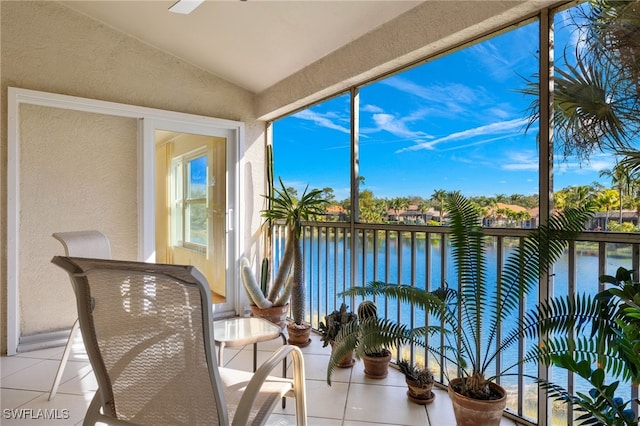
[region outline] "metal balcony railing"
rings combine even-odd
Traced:
[[[344,299],[338,295],[350,287],[362,285],[371,281],[408,284],[429,290],[456,283],[449,244],[447,227],[414,225],[358,224],[325,222],[304,224],[301,240],[305,265],[305,281],[307,288],[307,319],[315,329],[325,315],[338,308],[343,301],[355,311],[361,300]],[[604,274],[614,275],[619,266],[638,271],[640,267],[640,238],[639,234],[599,232],[584,232],[578,240],[571,243],[565,254],[555,266],[549,284],[549,295],[574,294],[578,292],[595,293],[603,289],[597,278]],[[535,424],[539,418],[537,385],[525,375],[537,376],[538,365],[525,364],[513,372],[518,374],[509,379],[503,378],[500,383],[509,393],[508,409],[514,415]],[[487,239],[488,274],[491,279],[497,277],[508,254],[529,231],[524,229],[484,228]],[[416,327],[427,324],[433,320],[412,306],[388,300],[375,300],[379,316]],[[445,377],[439,366],[422,347],[396,348],[395,358],[403,357],[428,364],[444,384]],[[272,237],[272,248],[277,270],[277,260],[283,254],[286,237],[285,226],[274,226]],[[514,350],[496,361],[495,368],[500,370],[500,363],[511,366],[514,357],[522,358],[529,345],[537,343],[522,339]],[[549,424],[573,424],[572,412],[565,407],[553,406]],[[551,369],[551,380],[560,383],[571,392],[582,385],[571,375]],[[532,295],[521,303],[517,320],[538,303],[538,295]],[[626,397],[638,397],[638,387],[628,385]],[[429,344],[444,344],[440,335],[440,340]]]

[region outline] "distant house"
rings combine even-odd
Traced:
[[[638,225],[638,212],[635,210],[622,210],[622,216],[619,210],[611,210],[608,215],[603,212],[597,212],[592,220],[592,224],[591,229],[596,230],[607,230],[607,223],[616,222],[629,222],[636,226]]]
[[[405,210],[387,209],[386,220],[393,222],[398,222],[410,224],[424,224],[430,220],[439,220],[439,212],[430,207],[427,211],[420,211],[417,205],[411,205]]]
[[[341,206],[336,204],[329,206],[326,210],[326,221],[346,221],[347,219],[346,210]]]
[[[501,203],[497,203],[494,205],[487,207],[482,224],[485,227],[507,227],[530,228],[537,226],[539,215],[539,208],[528,209],[524,207],[517,205]]]

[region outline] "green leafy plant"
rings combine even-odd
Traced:
[[[300,239],[302,228],[302,222],[311,220],[317,216],[325,213],[327,201],[321,197],[322,191],[315,189],[307,192],[308,186],[298,200],[284,185],[283,180],[279,179],[281,188],[274,187],[271,195],[265,196],[269,203],[269,208],[262,211],[262,215],[270,225],[273,221],[283,221],[288,230],[284,253],[278,265],[278,271],[268,296],[268,300],[275,300],[287,280],[287,276],[291,273],[291,292],[292,316],[295,324],[302,325],[305,318],[305,301],[306,287],[304,281],[304,263],[300,243]]]
[[[565,210],[552,216],[547,223],[531,231],[505,262],[503,269],[496,283],[497,295],[491,291],[487,277],[486,240],[477,208],[458,192],[447,193],[446,205],[451,225],[450,239],[458,281],[454,287],[439,288],[432,292],[406,285],[373,282],[364,287],[353,288],[342,294],[352,296],[380,296],[409,303],[435,317],[440,325],[417,328],[410,331],[398,327],[393,323],[384,324],[377,332],[386,341],[409,342],[426,346],[436,360],[443,360],[442,370],[449,380],[448,365],[454,365],[462,387],[455,391],[471,398],[482,399],[492,399],[489,383],[497,377],[508,373],[517,363],[506,366],[494,376],[486,377],[489,367],[503,351],[515,344],[524,333],[520,323],[506,320],[518,309],[521,300],[529,293],[538,288],[539,280],[562,254],[569,241],[582,232],[591,212],[585,208]],[[426,337],[434,333],[441,333],[446,343],[442,346],[429,344]]]
[[[391,354],[388,348],[400,345],[411,341],[413,334],[406,325],[395,323],[389,320],[379,318],[377,314],[377,306],[371,301],[363,301],[359,306],[357,312],[357,321],[353,321],[343,325],[335,338],[334,345],[327,367],[327,383],[331,385],[331,375],[342,359],[352,351],[357,359],[361,359],[365,355],[372,357],[383,357]]]
[[[573,404],[573,408],[580,415],[575,419],[580,424],[587,425],[638,426],[638,419],[630,407],[631,401],[625,401],[621,398],[614,396],[620,382],[616,381],[609,384],[605,384],[605,370],[601,368],[592,369],[591,365],[587,360],[575,361],[570,353],[565,353],[560,355],[551,355],[551,362],[556,366],[576,374],[586,380],[592,387],[588,393],[580,392],[573,395],[560,386],[547,381],[539,381],[541,388],[547,391],[549,396],[556,400]]]
[[[637,384],[640,380],[640,296],[640,284],[632,280],[633,272],[624,268],[618,268],[615,276],[606,275],[600,276],[600,281],[610,286],[595,296],[581,294],[554,299],[543,303],[525,317],[525,328],[529,337],[543,336],[542,344],[534,349],[527,355],[527,359],[538,359],[546,364],[565,369],[585,379],[592,387],[588,393],[578,392],[571,394],[561,386],[545,380],[537,380],[541,387],[554,399],[572,404],[573,408],[579,415],[576,419],[583,424],[638,425],[638,419],[629,405],[633,401],[614,396],[622,379]],[[612,381],[606,383],[606,378]]]

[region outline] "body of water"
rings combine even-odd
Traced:
[[[336,295],[353,285],[360,286],[373,280],[414,285],[421,288],[434,289],[446,282],[451,287],[456,286],[456,273],[450,246],[443,248],[439,236],[432,236],[430,240],[403,238],[382,239],[375,245],[372,238],[360,238],[358,244],[355,280],[351,282],[351,251],[342,234],[332,234],[327,237],[304,240],[303,248],[306,272],[308,320],[316,327],[326,314],[337,308],[343,300]],[[576,276],[575,291],[591,294],[598,293],[598,243],[577,242],[576,247]],[[427,320],[425,313],[398,302],[378,299],[377,303],[379,316],[414,326],[424,325]],[[622,244],[607,244],[606,273],[613,275],[619,266],[631,269],[632,246]],[[565,253],[553,268],[552,291],[555,296],[566,295],[569,287],[569,256]],[[486,248],[488,293],[495,294],[497,274],[498,244],[490,238]],[[518,347],[514,344],[502,353],[502,368],[518,362]],[[517,238],[503,238],[502,258],[507,259],[517,242]],[[532,310],[539,300],[535,290],[522,301],[524,311]],[[506,376],[501,379],[501,384],[513,393],[517,392],[517,376]],[[566,387],[567,375],[563,369],[553,369],[551,380]],[[518,319],[518,312],[514,312],[503,327],[503,335],[507,334]],[[529,363],[524,366],[524,374],[537,376],[537,364]],[[625,399],[630,398],[630,386],[621,386],[619,393]],[[589,386],[576,377],[576,390],[587,391]],[[355,311],[361,300],[344,300]],[[429,366],[438,370],[437,362],[427,356]],[[423,359],[425,354],[417,348],[416,359]],[[488,319],[485,323],[485,336],[491,323]],[[532,345],[537,342],[524,342],[525,349]],[[283,248],[284,240],[275,246]],[[534,381],[526,379],[525,383],[531,385]],[[518,374],[517,369],[512,369],[511,373]],[[488,371],[495,370],[495,363]],[[445,254],[444,263],[442,257],[443,250]]]

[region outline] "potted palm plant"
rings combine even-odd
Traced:
[[[273,188],[273,194],[265,196],[269,202],[269,207],[262,211],[262,216],[270,223],[277,221],[283,221],[287,228],[287,238],[283,255],[279,262],[278,271],[274,283],[283,283],[291,273],[291,310],[293,321],[287,325],[289,343],[300,346],[307,346],[310,342],[311,325],[305,322],[306,299],[305,301],[306,288],[304,280],[304,264],[300,242],[302,227],[302,221],[308,221],[318,215],[325,213],[326,200],[321,198],[322,191],[316,189],[307,192],[308,186],[298,200],[285,186],[281,178],[279,180],[281,188]],[[279,291],[276,285],[269,292]],[[268,299],[272,298],[271,292]]]
[[[352,352],[356,358],[363,360],[365,376],[374,379],[384,379],[388,374],[388,368],[391,357],[391,352],[389,348],[410,342],[412,334],[406,325],[393,323],[392,321],[379,318],[377,314],[377,308],[374,302],[366,300],[359,305],[357,312],[357,321],[353,321],[343,325],[335,338],[334,344],[327,368],[327,383],[331,385],[331,375],[334,370],[348,353]]]
[[[318,328],[321,334],[321,340],[323,343],[323,348],[330,344],[333,350],[336,337],[343,326],[352,322],[357,321],[357,315],[353,312],[349,311],[346,304],[342,303],[339,310],[335,310],[329,314],[325,316],[324,321],[320,321]],[[353,366],[355,362],[353,355],[353,351],[350,351],[344,358],[339,361],[337,367],[342,368],[347,368]]]
[[[446,203],[451,225],[451,245],[458,281],[457,286],[440,288],[432,292],[406,285],[375,282],[348,290],[342,296],[381,296],[411,303],[436,317],[440,325],[411,330],[410,342],[426,346],[436,360],[442,359],[444,363],[441,367],[449,383],[448,389],[458,425],[499,425],[506,402],[506,391],[495,382],[496,377],[508,373],[516,364],[506,366],[494,376],[488,376],[489,366],[506,349],[515,344],[524,333],[520,323],[505,321],[518,308],[520,300],[537,287],[541,276],[546,273],[562,254],[569,241],[579,235],[592,213],[586,209],[569,209],[552,216],[547,223],[531,231],[506,261],[496,283],[497,295],[489,291],[485,241],[478,210],[470,201],[457,192],[447,194]],[[439,332],[446,340],[443,346],[427,344],[426,337],[433,332]],[[455,377],[450,377],[449,366],[455,366]],[[393,332],[389,328],[385,333]]]

